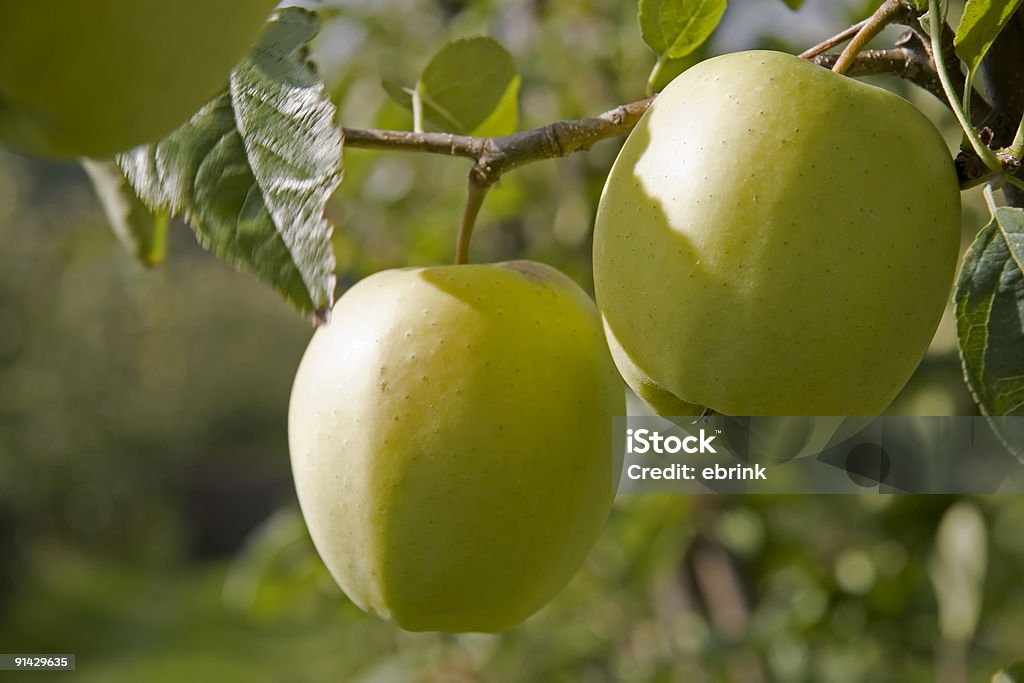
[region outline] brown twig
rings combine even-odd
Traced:
[[[811,59],[855,36],[864,26],[868,22],[868,18],[851,26],[839,33],[810,48],[798,56],[803,59]]]
[[[833,65],[832,70],[840,74],[844,73],[852,66],[858,55],[874,37],[890,24],[910,21],[908,20],[918,13],[902,0],[886,0],[861,27]]]
[[[500,137],[477,137],[447,133],[429,133],[349,128],[344,129],[345,147],[430,153],[473,159],[468,182],[468,198],[459,233],[456,258],[457,263],[466,263],[474,223],[488,191],[506,172],[535,161],[560,157],[588,149],[598,141],[627,133],[634,127],[654,99],[649,98],[618,106],[594,117],[562,121]],[[861,51],[865,44],[885,26],[894,23],[908,23],[918,12],[905,0],[887,0],[870,19],[850,27],[800,55],[822,66],[854,76],[892,74],[912,82],[946,102],[930,50],[929,43],[913,28],[903,35],[892,49]],[[966,151],[958,160],[962,186],[967,187],[977,183],[975,165]],[[973,110],[979,120],[991,116],[991,108],[979,97],[974,100]],[[821,54],[825,50],[853,38],[841,55]],[[952,51],[952,37],[943,35],[943,53],[947,44]]]
[[[620,106],[593,117],[583,119],[558,121],[544,126],[501,137],[483,138],[445,133],[422,133],[344,128],[345,146],[350,147],[423,152],[463,157],[475,160],[473,171],[479,184],[490,186],[497,182],[503,173],[534,161],[566,156],[575,152],[588,149],[596,142],[628,132],[633,128],[653,99],[649,98]]]

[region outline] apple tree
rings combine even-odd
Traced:
[[[412,118],[408,129],[350,127],[318,70],[315,45],[327,8],[272,7],[273,3],[198,2],[153,18],[151,4],[105,0],[53,18],[29,3],[10,8],[0,39],[0,142],[41,157],[81,160],[119,240],[146,266],[164,262],[168,231],[184,221],[205,249],[268,286],[318,328],[294,384],[289,430],[296,486],[311,535],[334,578],[353,601],[410,630],[501,631],[521,622],[557,594],[583,561],[612,507],[610,417],[624,413],[620,380],[663,415],[878,414],[898,395],[921,361],[952,292],[963,377],[982,415],[1021,415],[1024,258],[1024,98],[1021,0],[967,0],[956,22],[938,0],[884,0],[862,21],[795,56],[760,50],[707,59],[704,46],[726,11],[726,0],[640,0],[636,36],[653,51],[642,98],[528,127],[519,125],[519,101],[530,88],[529,72],[498,40],[484,35],[453,40],[425,59],[417,78],[381,73],[382,91]],[[437,234],[454,246],[454,265],[387,270],[354,283],[339,262],[349,244],[331,214],[352,150],[450,156],[469,166],[462,214],[441,219]],[[532,260],[473,265],[473,234],[482,213],[523,166],[587,153],[595,144],[628,134],[597,205],[580,211],[597,215],[592,258],[597,307],[572,279]],[[856,78],[895,75],[937,99],[958,121],[963,143],[953,156],[928,117],[894,94]],[[960,259],[960,193],[981,185],[990,216]],[[943,570],[941,529],[935,583],[945,596],[964,588]],[[944,528],[975,528],[976,513],[954,508],[943,519]],[[151,60],[128,61],[111,48],[131,38]],[[145,50],[168,40],[196,44],[195,51]],[[868,46],[893,25],[902,33],[886,46]],[[949,641],[962,647],[974,630],[951,627]],[[97,71],[121,76],[95,82]],[[92,21],[97,31],[74,31]]]

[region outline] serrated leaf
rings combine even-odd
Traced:
[[[314,312],[321,318],[333,303],[334,259],[330,241],[332,226],[324,216],[325,205],[342,180],[342,136],[328,92],[307,58],[305,46],[319,30],[316,14],[296,8],[285,8],[275,13],[253,51],[232,71],[229,90],[211,101],[180,128],[157,144],[140,147],[118,157],[118,163],[141,198],[151,207],[162,207],[184,215],[202,245],[223,259],[271,284],[291,303],[305,313]]]
[[[480,136],[499,136],[514,133],[518,126],[518,94],[521,81],[510,53],[496,41],[486,36],[457,40],[447,44],[433,57],[425,68],[416,87],[422,101],[424,118],[430,128],[447,132]]]
[[[974,634],[980,617],[987,564],[987,532],[983,516],[972,503],[958,502],[948,509],[940,522],[936,535],[934,553],[928,566],[939,608],[939,625],[944,639],[953,642],[968,642]]]
[[[726,8],[727,0],[640,0],[638,14],[642,37],[649,47],[662,59],[677,59],[687,56],[703,43],[711,34],[717,26]]]
[[[82,159],[82,165],[91,181],[113,231],[119,240],[129,252],[147,266],[154,266],[163,262],[166,252],[166,234],[169,221],[169,212],[165,210],[151,211],[134,191],[121,170],[115,163]]]
[[[1022,0],[967,0],[961,20],[955,35],[954,43],[958,56],[968,65],[969,77],[973,78],[985,55],[1003,28],[1020,5]]]
[[[978,235],[967,251],[959,274],[954,298],[959,348],[964,375],[977,403],[986,416],[1024,415],[1024,318],[1024,210],[1010,207],[998,207],[992,220]],[[1006,431],[999,425],[1008,421],[990,420],[993,426],[1011,449],[1021,456],[1022,450],[1019,437]]]

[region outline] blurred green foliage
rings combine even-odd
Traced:
[[[621,497],[605,532],[584,568],[560,597],[518,629],[499,636],[407,634],[353,607],[334,586],[309,543],[291,489],[285,428],[288,390],[310,330],[274,293],[199,250],[183,225],[172,226],[169,262],[147,271],[125,254],[109,231],[81,170],[0,154],[0,652],[76,652],[79,681],[518,681],[820,681],[828,683],[986,680],[992,671],[1020,657],[1024,609],[1024,499],[996,496],[962,501],[988,537],[979,625],[941,631],[934,573],[957,559],[935,551],[936,532],[954,499],[943,497]],[[511,50],[522,78],[521,127],[595,113],[642,96],[654,56],[641,42],[633,3],[566,1],[342,0],[325,7],[326,24],[314,51],[347,126],[409,128],[410,114],[387,98],[381,79],[413,84],[427,59],[451,38],[491,34]],[[332,204],[342,287],[381,268],[450,261],[468,166],[460,159],[346,150],[346,179]],[[524,168],[509,175],[487,201],[474,243],[475,260],[534,258],[558,266],[590,287],[590,232],[596,200],[618,146],[606,141],[588,153]],[[777,2],[732,2],[720,32],[704,52],[767,46],[799,50],[864,16],[865,2],[809,2],[795,15]],[[891,410],[898,413],[963,414],[974,410],[960,378],[948,319],[921,369]],[[952,144],[957,136],[941,105],[888,79],[944,127]],[[965,238],[982,225],[973,193],[965,208]],[[64,674],[33,674],[40,681],[70,679]]]

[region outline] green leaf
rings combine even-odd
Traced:
[[[974,504],[966,502],[959,502],[950,507],[944,515],[937,530],[934,553],[930,560],[928,568],[936,594],[939,610],[939,626],[945,640],[952,642],[966,643],[973,637],[981,614],[983,590],[987,565],[987,531],[983,517]]]
[[[82,164],[93,185],[113,231],[126,249],[147,266],[156,266],[164,260],[166,252],[166,234],[169,221],[169,212],[165,210],[151,211],[130,186],[120,168],[112,162],[83,160]]]
[[[433,57],[425,68],[416,87],[422,101],[424,117],[430,128],[447,132],[480,136],[499,136],[514,133],[518,126],[518,94],[521,81],[511,55],[496,41],[486,36],[453,41],[446,45]],[[393,87],[389,91],[392,97],[404,104]]]
[[[389,79],[382,79],[381,84],[387,95],[397,104],[407,109],[412,110],[412,89],[402,85],[398,80],[387,78]]]
[[[1000,32],[1020,5],[1022,0],[967,0],[961,20],[956,32],[954,43],[958,55],[967,65],[972,79],[985,55]]]
[[[998,206],[991,222],[981,231],[967,251],[956,285],[955,308],[960,355],[965,379],[983,413],[989,417],[1024,414],[1024,317],[1024,209]],[[1020,455],[1019,437],[1004,433],[1000,426],[1002,420],[991,420],[993,426],[1008,445]]]
[[[315,14],[296,8],[286,8],[274,14],[256,48],[232,71],[229,90],[208,103],[184,125],[159,143],[138,148],[118,157],[118,163],[136,191],[148,205],[184,215],[202,245],[225,260],[271,284],[297,309],[323,317],[332,305],[335,279],[330,222],[323,216],[326,204],[342,179],[342,136],[328,92],[307,57],[305,46],[320,28]]]
[[[660,59],[677,59],[687,56],[703,43],[711,34],[717,26],[726,8],[727,0],[640,0],[638,17],[643,38]]]
[[[991,683],[1024,683],[1024,661],[1019,661],[996,672],[991,679]]]
[[[805,0],[782,0],[789,8],[793,10],[797,10],[801,8],[805,4]]]

